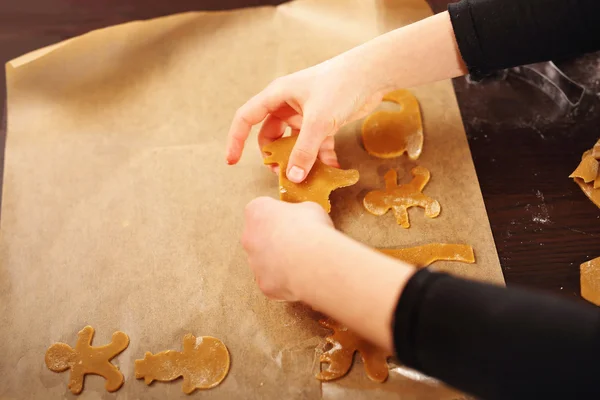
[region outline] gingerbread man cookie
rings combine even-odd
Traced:
[[[430,171],[423,167],[419,166],[410,171],[414,177],[410,183],[402,185],[397,185],[397,173],[393,169],[387,172],[384,177],[385,183],[385,190],[377,190],[369,192],[364,198],[363,203],[366,210],[375,215],[380,216],[385,214],[392,208],[397,221],[403,228],[410,228],[410,223],[407,209],[411,207],[417,206],[425,209],[425,215],[430,218],[435,218],[440,214],[441,208],[439,202],[430,198],[422,193],[424,188],[430,180]]]
[[[365,119],[362,128],[362,135],[364,147],[369,154],[381,158],[389,158],[398,157],[406,151],[410,159],[415,160],[421,155],[424,140],[422,120],[418,101],[409,90],[397,90],[384,96],[383,101],[388,101],[396,103],[402,108],[398,111],[377,111]]]
[[[327,166],[318,159],[305,180],[299,184],[289,181],[286,176],[287,167],[290,154],[297,140],[297,136],[284,137],[263,147],[262,151],[267,155],[263,163],[268,165],[275,164],[279,164],[279,185],[280,199],[287,202],[296,203],[308,201],[315,202],[320,205],[329,213],[331,209],[329,198],[330,193],[336,189],[353,185],[358,182],[359,174],[357,170],[344,170]]]
[[[319,361],[329,365],[326,370],[321,370],[316,376],[317,379],[324,381],[331,381],[345,376],[349,371],[352,365],[354,354],[359,352],[363,360],[367,376],[372,380],[376,382],[384,382],[388,376],[388,370],[387,359],[393,355],[381,349],[361,338],[344,326],[330,319],[324,319],[319,321],[321,325],[329,329],[333,330],[333,334],[324,339],[333,346],[331,349],[321,354]]]
[[[213,337],[206,336],[197,338],[191,334],[186,334],[183,340],[183,352],[169,350],[154,354],[146,351],[144,359],[135,360],[135,374],[137,379],[143,379],[148,386],[155,380],[160,381],[171,381],[183,376],[182,391],[188,395],[197,389],[208,389],[216,386],[221,383],[229,372],[230,358],[227,347],[219,340]]]
[[[46,352],[45,361],[47,367],[54,372],[61,372],[71,369],[70,380],[68,386],[73,394],[80,394],[83,388],[84,376],[88,374],[100,375],[106,379],[105,387],[107,391],[113,392],[119,389],[124,381],[123,373],[109,361],[127,348],[129,343],[129,338],[125,333],[118,331],[113,334],[111,343],[104,346],[95,347],[91,346],[94,330],[91,326],[87,326],[78,333],[78,338],[75,349],[64,343],[53,344]]]

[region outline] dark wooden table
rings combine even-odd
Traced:
[[[600,134],[600,55],[589,55],[582,58],[558,63],[570,76],[587,86],[588,90],[580,107],[570,113],[560,108],[543,92],[529,84],[509,75],[507,79],[493,79],[477,84],[471,84],[465,78],[455,79],[454,84],[496,244],[506,280],[509,285],[520,284],[574,297],[579,296],[579,264],[600,254],[600,212],[567,177],[578,163],[582,152],[591,146]],[[0,62],[5,62],[29,51],[79,35],[90,30],[136,19],[143,19],[192,10],[210,10],[284,2],[279,0],[48,0],[0,0]],[[5,75],[0,73],[0,110],[5,110]],[[444,10],[447,0],[429,0],[434,11]],[[2,164],[6,129],[4,117],[0,123]]]

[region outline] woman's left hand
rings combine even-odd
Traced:
[[[333,224],[327,213],[317,203],[309,202],[297,204],[286,203],[267,197],[261,197],[252,201],[246,206],[245,215],[245,227],[242,239],[242,244],[247,253],[249,264],[256,277],[257,282],[261,290],[269,297],[275,299],[293,301],[301,300],[298,294],[298,286],[302,284],[303,280],[299,274],[307,253],[324,251],[319,239],[321,232],[328,230],[333,230]]]

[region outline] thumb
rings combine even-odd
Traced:
[[[292,182],[299,183],[303,181],[309,173],[315,162],[322,144],[325,139],[335,133],[337,126],[335,119],[332,117],[328,118],[309,114],[304,116],[303,121],[298,138],[291,153],[286,174],[287,178]]]

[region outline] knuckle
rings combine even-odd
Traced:
[[[255,213],[255,209],[256,205],[255,200],[253,200],[248,203],[247,204],[244,209],[245,217],[247,221],[248,222],[253,219]]]
[[[311,130],[321,133],[325,136],[329,136],[333,134],[337,130],[339,126],[338,121],[334,116],[324,117],[326,116],[314,116],[316,117],[309,118],[307,122],[311,128]]]
[[[244,105],[237,109],[234,115],[234,118],[237,120],[244,122],[245,124],[249,124],[248,117],[247,119],[246,112],[246,106]]]
[[[313,213],[319,213],[324,210],[322,208],[318,203],[317,203],[310,201],[309,201],[302,203],[302,204],[306,211]]]
[[[241,241],[242,246],[247,252],[252,246],[252,242],[251,240],[252,236],[247,232],[249,231],[245,230],[242,236]]]
[[[268,89],[268,93],[271,95],[276,96],[280,95],[284,91],[287,86],[288,81],[287,81],[286,77],[280,77],[275,79],[269,84]]]
[[[263,279],[257,278],[257,283],[259,288],[263,294],[270,298],[275,296],[277,292],[276,284],[275,286],[272,281],[268,279]]]

